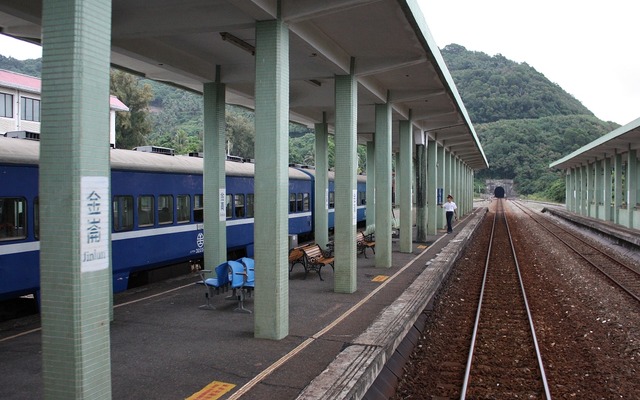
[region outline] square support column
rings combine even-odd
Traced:
[[[256,275],[254,334],[256,338],[262,338],[280,340],[289,334],[288,242],[288,167],[289,109],[289,35],[287,26],[280,20],[256,22],[256,53],[255,122],[256,126],[255,149],[255,219],[254,232]]]
[[[376,242],[375,265],[378,268],[387,268],[391,267],[392,259],[392,226],[391,222],[392,212],[392,146],[391,123],[391,104],[375,104],[375,126],[376,148],[376,229],[375,236]]]
[[[111,230],[111,205],[109,135],[109,72],[111,25],[111,1],[93,0],[49,0],[43,2],[42,17],[43,55],[42,76],[42,137],[40,146],[39,190],[40,196],[40,253],[42,352],[42,368],[45,399],[111,399],[110,322],[112,284],[110,234]]]
[[[612,180],[612,169],[611,158],[607,157],[603,161],[603,199],[604,213],[602,217],[605,221],[612,221]]]
[[[634,213],[638,200],[637,193],[638,175],[638,171],[637,150],[633,149],[634,150],[629,150],[628,155],[626,177],[627,198],[628,224],[628,228],[636,228],[637,223],[634,219]]]
[[[436,171],[437,177],[437,188],[442,188],[442,197],[441,202],[446,201],[446,196],[449,190],[447,176],[449,167],[446,149],[435,142],[437,153],[437,167]],[[435,229],[434,234],[436,234],[438,229],[444,228],[445,222],[445,213],[440,207],[442,204],[433,203],[437,205],[434,211],[436,218],[434,221],[436,224],[434,228]],[[437,192],[434,192],[433,196],[437,196]]]
[[[411,121],[400,121],[399,126],[400,145],[399,162],[400,177],[398,190],[400,210],[400,252],[411,253],[413,249],[413,232],[412,191],[412,179],[413,173],[412,169],[413,161],[413,148],[412,144],[413,138],[412,126]]]
[[[315,124],[315,168],[314,223],[314,235],[316,243],[325,249],[328,242],[328,146],[328,127],[326,122]]]
[[[417,241],[423,243],[427,241],[428,217],[428,198],[427,167],[427,148],[425,144],[420,144],[416,146],[416,213]]]
[[[572,168],[568,168],[565,172],[565,208],[569,211],[573,211],[573,179]]]
[[[366,227],[375,226],[375,184],[367,184],[366,189]],[[367,183],[375,183],[375,140],[367,141],[367,158],[366,167]]]
[[[427,205],[428,211],[427,234],[430,235],[436,235],[439,227],[441,226],[438,215],[442,213],[438,202],[437,193],[437,189],[442,187],[442,183],[441,179],[443,178],[442,172],[443,168],[440,157],[442,152],[442,147],[439,147],[436,141],[429,138],[427,148]]]
[[[599,160],[594,163],[595,172],[594,189],[595,192],[594,196],[595,206],[596,204],[595,210],[594,217],[599,219],[603,219],[603,211],[604,205],[603,201],[604,197],[603,186],[603,160]]]
[[[614,216],[614,222],[619,225],[620,222],[620,212],[622,204],[624,200],[623,188],[622,177],[622,173],[623,167],[621,154],[616,153],[614,160],[614,193],[613,197],[614,201],[614,210],[613,208]]]
[[[218,265],[227,260],[226,219],[225,203],[226,199],[225,150],[226,141],[225,108],[225,85],[219,82],[220,70],[217,66],[217,82],[207,83],[203,86],[204,116],[204,136],[203,145],[204,155],[203,164],[204,168],[203,175],[204,211],[204,230],[205,266],[212,271]]]
[[[356,234],[357,218],[357,106],[357,79],[352,75],[335,76],[336,131],[335,136],[335,211],[334,221],[335,231],[334,240],[335,258],[334,291],[341,293],[354,293],[357,288]]]

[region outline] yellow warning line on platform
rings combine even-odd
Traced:
[[[372,280],[372,282],[383,282],[389,278],[389,276],[381,275],[376,275]]]
[[[189,397],[185,400],[214,400],[218,399],[236,386],[235,384],[221,382],[219,381],[213,381],[204,388],[203,389]]]

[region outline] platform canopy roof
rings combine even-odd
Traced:
[[[610,158],[617,154],[623,154],[629,152],[629,150],[640,150],[640,118],[639,118],[619,128],[580,148],[568,155],[550,164],[548,167],[558,169],[566,169],[584,166],[606,158]]]
[[[390,101],[393,108],[393,131],[397,141],[398,121],[411,117],[415,130],[425,131],[473,169],[488,168],[488,163],[463,103],[415,0],[280,0],[280,16],[290,29],[290,120],[310,126],[326,119],[331,129],[335,120],[334,97],[334,76],[349,74],[352,60],[358,83],[358,139],[361,144],[371,138],[375,126],[374,105]],[[255,22],[276,19],[278,0],[112,0],[111,64],[146,77],[202,93],[203,83],[216,81],[216,65],[220,66],[220,80],[227,87],[227,102],[253,108],[255,73]],[[0,0],[0,28],[4,34],[37,43],[41,42],[42,0]]]

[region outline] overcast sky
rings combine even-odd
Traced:
[[[624,125],[640,117],[640,53],[638,49],[638,39],[637,20],[640,15],[640,0],[542,0],[530,1],[498,0],[418,0],[432,35],[440,49],[453,42],[474,51],[480,51],[491,55],[500,54],[516,62],[525,62],[579,100],[599,118]]]
[[[500,54],[516,62],[526,62],[580,101],[599,118],[624,125],[640,117],[640,54],[638,47],[637,19],[640,14],[640,0],[540,0],[532,1],[496,0],[418,0],[433,37],[440,48],[452,43],[456,43],[474,51],[481,51],[491,55]],[[0,34],[0,54],[23,60],[41,57],[41,47],[10,39]]]

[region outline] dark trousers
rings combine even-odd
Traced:
[[[447,211],[446,213],[447,227],[447,231],[448,233],[452,232],[452,221],[454,213],[453,211]]]

